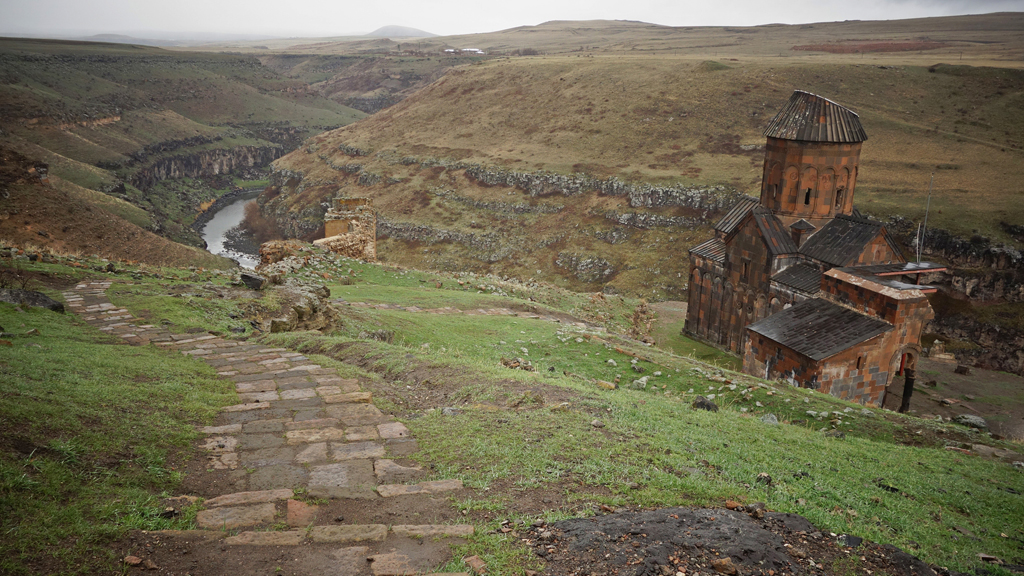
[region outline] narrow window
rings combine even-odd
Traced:
[[[777,190],[778,186],[776,184],[772,184],[770,185],[769,186],[769,195],[772,200],[775,200],[777,195]]]
[[[742,278],[744,282],[748,282],[749,272],[749,262],[744,261],[742,264],[743,268],[742,273]]]
[[[805,205],[809,205],[810,203],[811,196],[812,190],[811,188],[807,188],[806,190],[804,202]]]
[[[835,203],[835,208],[839,209],[842,206],[844,187],[839,187],[836,192]]]
[[[863,358],[862,356],[858,356],[856,364],[856,369],[859,370],[862,368]]]

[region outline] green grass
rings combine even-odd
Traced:
[[[114,305],[126,307],[143,315],[155,324],[165,324],[174,332],[211,331],[229,335],[231,328],[243,327],[249,333],[251,328],[247,321],[240,318],[253,300],[226,298],[219,295],[230,290],[228,286],[229,278],[217,277],[215,282],[181,282],[147,279],[137,280],[133,283],[118,283],[108,290],[108,296]]]
[[[19,442],[20,450],[5,450],[0,457],[0,573],[8,574],[56,573],[85,574],[108,568],[113,559],[109,544],[130,529],[188,528],[190,515],[173,521],[160,518],[159,493],[172,491],[181,479],[180,462],[198,434],[194,425],[211,421],[220,406],[235,402],[230,384],[216,379],[211,368],[171,353],[147,347],[129,347],[85,325],[73,315],[61,315],[35,308],[22,312],[7,304],[0,304],[0,325],[17,335],[36,328],[40,335],[12,337],[12,346],[0,346],[0,417],[6,439]]]

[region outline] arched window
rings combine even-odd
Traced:
[[[811,197],[812,192],[812,188],[807,188],[805,193],[804,204],[809,206]]]
[[[840,187],[836,189],[835,200],[835,208],[839,210],[842,206],[844,193],[844,187]]]

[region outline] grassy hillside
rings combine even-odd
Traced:
[[[1023,475],[1006,462],[980,456],[985,446],[1020,451],[1020,446],[951,424],[877,410],[725,370],[623,337],[637,300],[574,294],[545,285],[463,274],[439,274],[356,262],[311,250],[307,267],[294,278],[327,283],[341,320],[329,330],[265,335],[259,341],[301,350],[319,365],[343,367],[373,391],[375,405],[407,425],[421,447],[415,458],[437,478],[459,478],[473,490],[472,496],[449,501],[479,533],[454,556],[481,554],[494,574],[517,574],[540,567],[529,549],[498,531],[502,520],[558,519],[593,514],[597,507],[723,506],[724,501],[765,502],[770,509],[804,515],[826,532],[848,533],[899,546],[929,562],[960,571],[980,569],[979,551],[1021,564]],[[181,473],[173,454],[192,437],[186,427],[230,399],[210,378],[210,370],[173,352],[116,346],[124,352],[111,357],[108,337],[67,317],[0,306],[0,324],[41,333],[14,337],[14,347],[0,347],[3,394],[0,415],[17,425],[20,447],[0,454],[4,530],[18,529],[19,538],[3,540],[6,561],[39,567],[103,563],[105,545],[129,529],[191,528],[191,515],[162,521],[159,501],[146,495],[167,489],[172,496]],[[224,330],[273,305],[274,296],[230,289],[228,275],[133,266],[111,278],[110,300],[151,322],[167,320],[175,331]],[[161,415],[132,420],[133,455],[118,455],[124,419],[111,418],[101,433],[83,424],[113,408]],[[60,259],[54,263],[17,263],[41,283],[69,285],[83,274]],[[74,410],[53,417],[40,399],[49,393],[75,396]],[[79,371],[43,379],[55,357],[75,363]],[[711,395],[721,409],[714,414],[689,407],[697,394]],[[506,369],[502,357],[529,360],[536,371]],[[516,315],[472,315],[467,312],[491,308],[510,308]],[[594,382],[619,377],[620,388],[608,391]],[[58,510],[67,521],[58,524],[37,521]],[[762,472],[773,478],[770,488],[754,480]],[[164,408],[186,393],[188,403]],[[780,425],[761,421],[766,414],[776,415]],[[35,344],[51,353],[41,362]],[[458,409],[456,415],[442,415],[444,406]],[[70,537],[75,546],[53,546]],[[152,379],[154,365],[166,378]],[[94,380],[102,371],[110,382]]]
[[[286,186],[265,195],[269,210],[293,209],[312,219],[309,207],[338,193],[372,197],[385,220],[435,227],[452,233],[386,242],[381,253],[390,260],[408,263],[421,259],[443,268],[489,269],[504,274],[557,278],[573,287],[594,289],[608,283],[636,294],[667,298],[681,294],[686,275],[685,249],[709,233],[688,220],[641,227],[624,223],[608,213],[650,215],[713,222],[718,213],[674,207],[655,208],[592,192],[566,197],[557,192],[533,197],[520,188],[489,185],[466,173],[465,165],[526,173],[582,174],[595,179],[616,179],[641,186],[720,187],[726,191],[758,195],[763,161],[763,127],[796,88],[830,97],[860,113],[869,138],[864,147],[855,203],[861,210],[883,219],[898,214],[918,221],[923,214],[930,173],[937,173],[930,224],[967,237],[976,233],[1016,245],[998,223],[1024,221],[1024,201],[1018,188],[1004,184],[1020,180],[1024,141],[1024,72],[1007,68],[933,67],[798,63],[786,65],[756,59],[716,62],[673,57],[607,55],[586,58],[552,57],[495,60],[457,69],[399,104],[361,122],[311,139],[306,147],[276,162],[276,167],[305,174],[301,194]],[[607,261],[613,272],[593,281],[564,264],[571,253]],[[492,237],[504,250],[496,250],[486,239]],[[531,206],[515,213],[513,204]]]
[[[202,205],[225,191],[214,183],[197,190],[170,183],[171,192],[152,190],[156,181],[203,177],[229,172],[252,178],[262,165],[295,146],[307,136],[356,121],[365,114],[309,92],[306,83],[280,76],[251,58],[234,55],[175,53],[157,48],[132,45],[0,38],[0,143],[51,165],[51,173],[73,184],[132,202],[150,213],[153,228],[173,239],[197,245],[200,239],[186,228]]]

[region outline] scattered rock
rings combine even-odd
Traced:
[[[713,412],[717,412],[719,408],[716,404],[704,396],[698,395],[691,405],[693,409],[700,409],[709,411]]]
[[[730,558],[720,558],[712,562],[712,566],[715,570],[717,572],[722,574],[733,575],[737,574],[737,568]]]
[[[138,566],[142,564],[143,560],[136,556],[130,555],[123,558],[123,563],[129,566]]]
[[[591,422],[591,426],[595,428],[602,428],[605,426],[603,422],[599,419],[596,419]]]
[[[958,365],[955,370],[955,374],[967,375],[971,375],[971,370],[969,366],[965,365]]]
[[[842,534],[836,538],[840,545],[848,547],[855,548],[859,546],[863,542],[863,538],[847,534]]]
[[[476,574],[481,575],[486,573],[487,566],[485,562],[477,555],[462,558],[462,561],[472,569]]]
[[[962,414],[953,418],[953,422],[966,426],[982,430],[984,430],[988,428],[987,422],[982,417],[969,414]]]
[[[756,483],[763,484],[769,487],[772,483],[772,478],[769,474],[762,472],[757,475],[756,479]]]
[[[32,307],[45,308],[58,313],[64,313],[64,307],[62,303],[56,301],[40,292],[27,290],[15,289],[0,289],[0,301],[16,305],[21,305]]]
[[[444,416],[455,416],[460,414],[461,412],[459,409],[451,407],[443,407],[441,410],[441,414]]]
[[[761,422],[766,424],[773,425],[778,425],[779,423],[777,418],[774,414],[764,414],[760,419]]]
[[[240,276],[240,281],[252,290],[261,290],[267,283],[267,279],[264,277],[254,273],[243,272]]]

